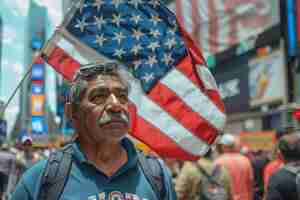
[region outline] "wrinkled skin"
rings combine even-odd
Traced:
[[[88,160],[94,163],[97,168],[107,175],[110,176],[118,170],[128,159],[126,151],[120,143],[120,140],[127,134],[129,127],[128,96],[128,90],[117,76],[105,75],[100,75],[95,79],[88,82],[88,86],[80,103],[78,111],[72,114],[73,125],[77,132],[79,137],[80,145]]]
[[[87,91],[85,93],[80,105],[78,114],[80,119],[78,123],[78,128],[80,133],[84,132],[83,136],[89,143],[100,142],[110,140],[113,142],[118,142],[127,133],[129,126],[128,99],[128,92],[126,87],[122,83],[118,77],[105,75],[106,76],[98,76],[98,78],[89,82]]]

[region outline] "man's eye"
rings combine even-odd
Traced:
[[[128,100],[128,95],[124,93],[122,93],[118,95],[118,97],[122,103],[126,103]]]
[[[99,94],[97,95],[96,95],[91,98],[91,102],[96,103],[100,103],[104,102],[107,96],[104,94]]]

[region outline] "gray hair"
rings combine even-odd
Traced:
[[[118,63],[112,62],[108,63],[98,62],[94,62],[96,63],[92,63],[85,65],[81,66],[75,73],[72,81],[69,95],[68,102],[72,104],[72,109],[76,112],[82,99],[85,93],[87,88],[88,82],[97,78],[98,76],[103,75],[108,75],[115,76],[119,77],[121,81],[129,91],[130,89],[130,83],[128,73],[126,69],[122,69],[125,67],[119,65]]]

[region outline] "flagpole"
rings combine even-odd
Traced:
[[[5,104],[1,112],[0,117],[1,118],[5,117],[4,116],[4,114],[8,106],[16,94],[18,90],[29,75],[31,73],[34,62],[40,55],[40,53],[38,53],[37,56],[35,56],[31,63],[31,64],[23,77],[20,81],[17,86],[13,92],[10,96],[8,100]]]

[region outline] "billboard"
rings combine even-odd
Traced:
[[[31,111],[32,116],[40,116],[44,115],[44,111],[45,97],[44,95],[32,95],[31,98],[31,109],[32,113]]]
[[[256,151],[261,150],[266,151],[270,151],[274,149],[276,142],[276,135],[274,131],[263,131],[259,132],[241,132],[239,135],[240,141],[242,146],[246,146],[247,147],[252,151]]]
[[[34,80],[44,80],[44,64],[33,64],[32,69],[32,75],[31,79]]]
[[[45,118],[42,116],[32,116],[32,124],[31,131],[33,135],[40,135],[47,134],[47,129],[45,121]]]
[[[31,89],[32,93],[32,94],[36,95],[40,95],[44,94],[44,85],[40,84],[38,84],[32,83],[32,91]]]
[[[222,67],[216,69],[215,77],[220,93],[225,105],[226,113],[230,114],[237,113],[246,112],[250,110],[249,101],[250,97],[249,96],[249,85],[248,76],[249,70],[248,63],[249,55],[245,56],[241,56],[231,60],[223,64],[222,63]]]
[[[269,54],[264,56],[256,57],[250,60],[249,65],[249,71],[250,69],[249,76],[250,101],[251,106],[257,106],[268,103],[277,102],[282,102],[286,97],[286,80],[284,75],[285,74],[285,65],[284,54],[283,49],[279,48],[279,49],[274,50]]]

